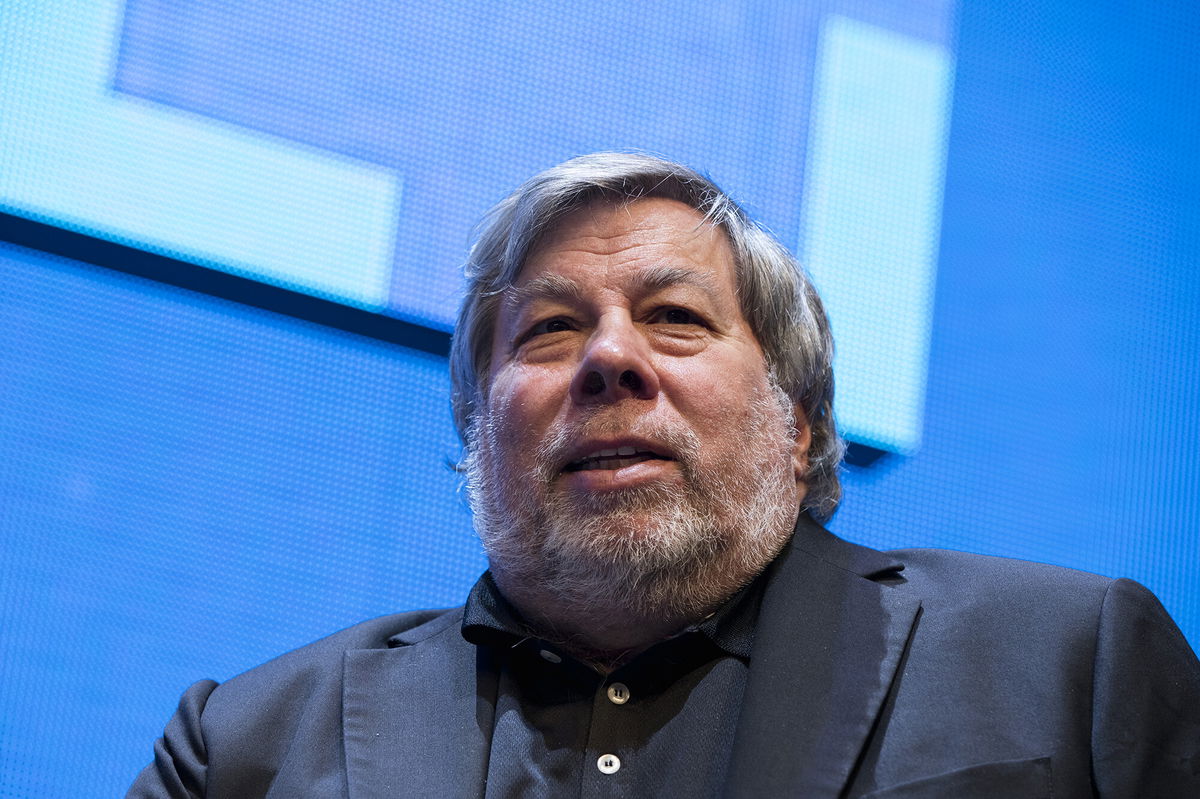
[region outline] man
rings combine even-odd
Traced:
[[[1200,796],[1200,663],[1156,600],[1137,584],[1047,566],[933,550],[881,553],[843,542],[818,526],[838,506],[841,447],[832,416],[831,338],[819,298],[791,256],[708,180],[684,167],[645,155],[598,154],[570,160],[531,179],[493,210],[467,264],[469,285],[451,352],[455,419],[466,444],[465,468],[475,521],[491,564],[462,609],[397,615],[363,623],[218,685],[204,680],[188,690],[131,796],[524,796],[1091,797]]]

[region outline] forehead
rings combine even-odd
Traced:
[[[649,269],[665,270],[678,274],[682,271],[699,273],[700,279],[718,289],[734,290],[734,266],[731,247],[724,231],[706,222],[700,213],[686,204],[666,198],[648,198],[625,202],[598,201],[572,211],[556,223],[535,245],[515,281],[517,287],[537,277],[553,274],[575,277],[592,276],[618,277],[624,273]]]

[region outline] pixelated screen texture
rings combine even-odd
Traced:
[[[475,224],[486,210],[531,174],[572,156],[601,149],[642,149],[701,166],[751,207],[789,245],[797,241],[817,41],[825,18],[839,13],[948,49],[952,2],[917,0],[886,4],[839,1],[694,3],[580,2],[410,4],[403,7],[357,0],[291,3],[287,25],[280,25],[275,7],[228,1],[197,4],[131,0],[126,7],[113,86],[122,93],[392,169],[405,188],[394,224],[395,258],[389,312],[447,329],[453,321],[460,283],[459,267]]]
[[[400,610],[457,605],[485,565],[450,463],[460,452],[449,418],[447,364],[440,358],[0,244],[0,587],[0,626],[5,631],[0,669],[0,784],[34,796],[119,795],[142,765],[184,685],[203,677],[223,679],[289,649],[366,618]]]
[[[1134,15],[1082,14],[1070,4],[1044,4],[1033,14],[991,4],[973,5],[960,34],[955,98],[922,449],[910,458],[886,456],[869,467],[846,472],[846,499],[832,529],[875,547],[936,546],[1044,561],[1142,581],[1158,595],[1196,649],[1200,648],[1200,271],[1200,151],[1195,146],[1200,107],[1191,101],[1200,89],[1200,17],[1188,3],[1157,4]]]
[[[953,66],[947,48],[849,18],[832,14],[823,24],[814,92],[800,255],[820,291],[836,342],[835,373],[837,381],[835,409],[843,434],[856,442],[891,451],[914,453],[920,442],[940,219],[942,183]]]
[[[885,4],[827,0],[803,2],[695,4],[581,3],[395,5],[346,0],[290,3],[285,17],[276,6],[228,1],[186,4],[147,0],[84,4],[42,0],[0,12],[0,34],[13,43],[0,66],[0,203],[18,213],[441,329],[449,329],[458,302],[461,266],[476,222],[488,207],[529,174],[580,152],[637,147],[705,168],[787,244],[805,248],[836,306],[835,323],[844,333],[837,368],[848,376],[838,401],[846,435],[875,447],[912,452],[919,442],[935,248],[949,88],[952,64],[950,0],[908,0]],[[881,252],[892,254],[870,275],[849,267]],[[881,295],[888,297],[888,315],[872,311]]]
[[[0,204],[17,213],[372,310],[385,309],[391,272],[394,218],[402,187],[393,172],[373,164],[257,133],[178,109],[116,94],[111,85],[123,4],[45,1],[0,9],[0,38],[5,41],[0,76]]]

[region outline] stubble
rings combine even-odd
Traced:
[[[615,417],[612,408],[602,408],[573,425],[558,427],[537,447],[531,468],[514,470],[501,445],[503,409],[489,413],[475,423],[466,467],[468,493],[477,529],[502,588],[509,595],[531,587],[575,616],[611,613],[639,616],[657,615],[699,619],[756,576],[774,558],[790,536],[800,504],[791,458],[795,440],[794,420],[786,394],[773,382],[756,396],[732,436],[742,442],[722,464],[705,461],[697,434],[682,425],[665,426],[641,418],[631,422]],[[559,480],[564,454],[573,443],[589,436],[633,435],[667,445],[678,461],[683,484],[647,484],[618,491],[582,494],[563,489]]]

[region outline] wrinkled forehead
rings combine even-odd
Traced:
[[[676,274],[689,269],[702,275],[696,280],[734,285],[734,261],[729,238],[723,228],[707,220],[701,212],[677,200],[659,197],[615,200],[600,198],[564,213],[531,242],[520,264],[508,277],[506,289],[515,299],[521,296],[523,286],[531,280],[552,281],[561,264],[568,263],[583,268],[593,265],[606,268],[626,264]]]

